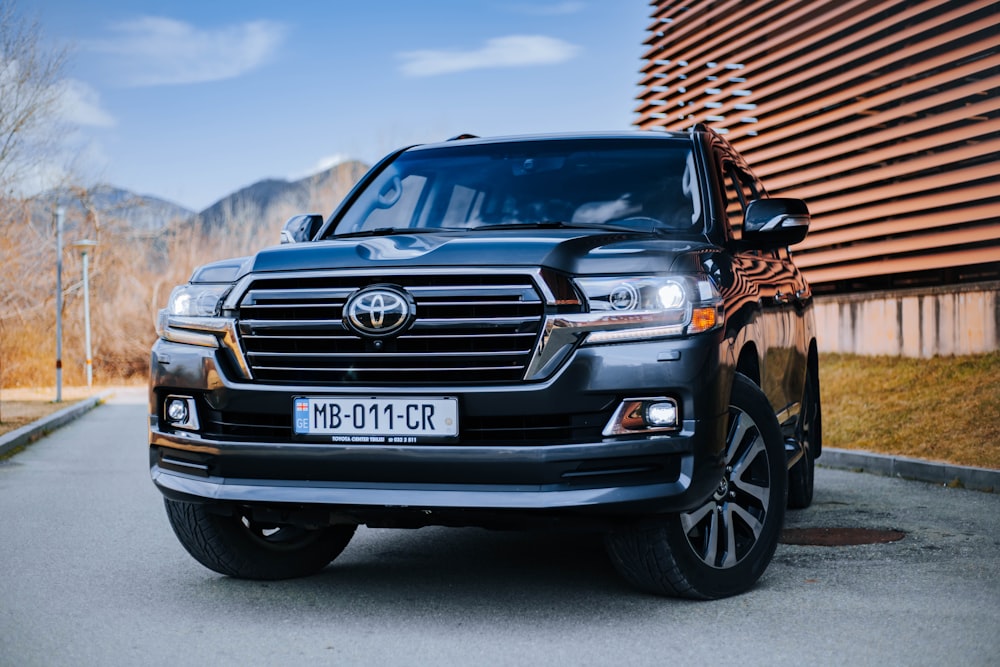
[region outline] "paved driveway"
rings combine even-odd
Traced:
[[[595,536],[490,532],[476,529],[362,530],[338,561],[318,576],[295,581],[262,583],[226,579],[200,567],[175,541],[147,472],[143,394],[124,394],[38,442],[0,467],[0,665],[282,665],[286,664],[471,665],[663,665],[991,665],[1000,653],[1000,495],[839,471],[819,469],[815,506],[789,515],[788,528],[866,528],[903,531],[904,538],[893,543],[835,547],[782,545],[758,587],[741,597],[706,603],[662,599],[633,592],[619,581]]]

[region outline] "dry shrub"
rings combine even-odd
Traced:
[[[366,169],[359,163],[346,163],[329,171],[305,179],[262,206],[250,194],[232,196],[219,203],[223,214],[211,220],[174,220],[154,232],[138,230],[106,210],[97,215],[89,191],[79,188],[73,189],[74,205],[66,207],[63,238],[63,382],[68,386],[85,384],[86,368],[82,256],[71,244],[84,238],[99,242],[88,253],[93,375],[95,383],[106,384],[146,377],[150,347],[155,342],[155,317],[175,285],[186,282],[194,268],[209,261],[248,255],[278,242],[281,223],[292,214],[330,211]],[[0,242],[0,387],[39,387],[55,385],[56,333],[55,299],[57,242],[51,206],[35,201],[0,200],[0,223],[5,227]]]
[[[86,382],[85,325],[81,254],[71,244],[86,237],[99,243],[89,251],[89,280],[93,376],[96,383],[107,384],[146,376],[150,348],[155,340],[155,314],[166,302],[172,287],[186,281],[194,267],[209,261],[248,254],[277,240],[278,227],[263,230],[255,224],[205,231],[186,223],[173,224],[154,234],[139,234],[115,219],[98,224],[67,211],[63,237],[63,383],[76,386]],[[56,334],[56,245],[54,224],[32,223],[29,204],[7,202],[3,209],[6,230],[0,242],[0,387],[54,386],[55,382]]]

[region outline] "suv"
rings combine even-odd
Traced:
[[[372,527],[465,526],[601,530],[613,564],[632,585],[655,593],[705,599],[733,595],[752,587],[773,557],[787,506],[806,507],[813,496],[813,462],[821,451],[819,379],[811,291],[786,249],[806,236],[810,214],[800,200],[771,198],[734,149],[713,132],[701,126],[688,133],[632,132],[452,140],[396,150],[371,169],[327,219],[315,214],[289,219],[278,247],[197,268],[160,314],[150,365],[150,471],[177,537],[193,557],[212,570],[235,577],[273,579],[315,574],[342,552],[360,523]]]

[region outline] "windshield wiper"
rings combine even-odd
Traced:
[[[441,228],[407,228],[381,227],[368,230],[340,234],[336,234],[326,237],[328,239],[337,239],[380,236],[437,233],[443,231]]]
[[[465,228],[470,231],[485,231],[512,229],[539,228],[557,228],[573,226],[569,223],[561,221],[542,221],[538,222],[500,223],[482,224]]]

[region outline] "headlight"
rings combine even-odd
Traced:
[[[236,319],[223,313],[223,301],[234,287],[233,283],[218,282],[208,283],[194,282],[196,278],[203,277],[210,268],[216,275],[232,277],[247,263],[220,263],[197,269],[191,283],[173,288],[166,307],[158,312],[156,320],[156,329],[160,338],[170,342],[212,348],[223,348],[227,351],[243,379],[251,379],[250,369],[239,343],[236,330]]]
[[[698,278],[691,276],[636,276],[632,277],[606,277],[578,278],[577,282],[586,297],[591,314],[598,316],[587,324],[593,329],[588,335],[586,343],[591,344],[615,342],[698,333],[716,328],[722,323],[721,299],[717,289],[707,277]]]
[[[220,317],[222,300],[232,286],[228,284],[188,284],[173,288],[166,307],[158,312],[156,320],[156,329],[159,336],[166,340],[200,346],[218,347],[220,336],[233,335],[229,333],[233,326],[231,318]]]
[[[221,300],[231,286],[227,284],[189,284],[175,287],[170,296],[166,310],[168,315],[187,317],[214,317],[220,314]]]
[[[646,277],[603,278],[580,278],[578,282],[587,298],[591,312],[600,311],[625,312],[638,311],[655,311],[681,313],[688,304],[683,285],[677,280],[670,278]]]

